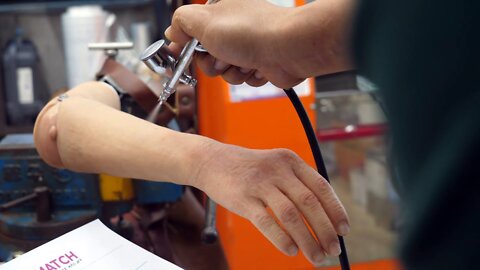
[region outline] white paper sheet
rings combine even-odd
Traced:
[[[9,262],[0,266],[0,270],[101,270],[181,270],[181,268],[141,248],[113,232],[98,220],[96,220],[55,239]]]

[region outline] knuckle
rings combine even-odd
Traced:
[[[284,162],[288,163],[292,163],[296,161],[298,157],[297,157],[296,153],[289,149],[285,149],[281,148],[282,149],[276,149],[275,153],[278,159]]]
[[[239,71],[237,71],[233,68],[229,68],[231,69],[227,69],[227,70],[222,76],[225,80],[232,84],[236,85],[241,84],[245,82],[245,76],[240,74],[239,75]]]
[[[316,208],[319,204],[319,202],[317,198],[314,193],[310,192],[305,192],[305,193],[301,195],[301,204],[306,207],[309,208]]]
[[[243,81],[238,79],[238,78],[233,77],[228,75],[222,75],[223,79],[229,83],[233,85],[239,85],[243,83]]]
[[[212,77],[216,76],[217,75],[215,71],[211,68],[206,66],[202,66],[201,68],[202,70],[207,76]]]
[[[253,87],[259,87],[266,84],[268,82],[265,80],[260,80],[249,78],[246,82],[247,84]]]
[[[331,223],[327,220],[325,220],[316,223],[314,228],[315,234],[320,242],[322,243],[322,246],[325,246],[332,242],[332,239],[335,240],[337,235]]]
[[[318,223],[318,226],[324,237],[335,236],[336,234],[332,224],[331,223],[328,219],[325,219]],[[320,235],[319,237],[321,237]]]
[[[253,182],[249,185],[247,185],[246,190],[247,191],[249,195],[251,195],[255,197],[264,197],[270,192],[272,188],[268,183],[262,181],[260,182]],[[260,179],[256,176],[258,175],[255,175],[255,179]]]
[[[330,214],[331,214],[333,219],[344,219],[347,215],[345,209],[328,182],[324,178],[319,176],[316,182],[316,188],[319,192],[319,197],[323,198],[324,206],[325,210]]]
[[[284,223],[294,223],[298,222],[299,218],[299,215],[297,209],[292,205],[288,204],[280,208],[280,214],[279,219]]]
[[[287,251],[288,253],[288,248],[292,246],[293,244],[293,243],[290,239],[285,233],[281,232],[276,235],[275,238],[276,243],[275,243],[280,250]]]
[[[280,75],[279,73],[274,75],[275,77],[271,80],[274,85],[278,87],[283,89],[287,89],[292,87],[302,82],[303,80],[304,79],[299,79],[291,76],[291,75],[285,73],[281,74]]]
[[[330,204],[334,206],[331,207],[332,211],[333,218],[338,220],[347,218],[347,215],[345,209],[341,203],[335,200],[330,203]]]
[[[213,68],[213,64],[208,61],[210,60],[206,59],[199,59],[198,61],[197,59],[197,64],[206,75],[212,77],[219,75],[219,73]]]
[[[288,79],[284,81],[284,83],[282,89],[287,89],[292,87],[301,83],[304,79],[300,78],[301,79],[294,77],[285,77]]]
[[[319,175],[315,182],[318,184],[316,184],[318,189],[322,195],[326,195],[326,194],[330,193],[331,189],[330,183],[328,183],[328,181]]]
[[[239,173],[243,174],[243,178],[248,179],[249,183],[254,185],[255,186],[263,185],[265,181],[261,181],[269,174],[266,174],[270,171],[268,170],[269,168],[260,162],[259,162],[253,166],[246,171],[240,172]]]
[[[264,229],[268,228],[274,225],[275,222],[273,218],[269,215],[265,213],[261,213],[259,214],[255,214],[252,218],[252,222],[258,227]]]

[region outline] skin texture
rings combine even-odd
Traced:
[[[55,167],[64,167],[78,172],[103,173],[117,176],[143,179],[155,181],[164,181],[193,186],[202,190],[217,202],[231,211],[250,220],[276,247],[288,255],[295,255],[300,248],[313,263],[318,264],[324,259],[325,253],[338,256],[339,248],[336,235],[348,233],[348,217],[342,205],[328,183],[294,153],[285,149],[261,150],[252,150],[236,146],[224,144],[201,136],[176,132],[153,124],[119,111],[119,97],[103,83],[89,82],[78,86],[67,93],[69,97],[61,102],[54,99],[45,106],[35,124],[34,136],[37,149],[42,158],[49,164]],[[315,237],[308,230],[302,218],[303,216],[314,231]]]
[[[80,172],[107,173],[112,175],[158,181],[165,181],[197,187],[202,190],[218,203],[235,213],[249,220],[280,250],[288,255],[295,255],[300,249],[313,264],[318,265],[322,263],[326,255],[336,256],[341,252],[336,234],[345,235],[349,230],[349,222],[345,210],[326,180],[291,151],[285,149],[255,150],[224,144],[196,135],[180,133],[158,126],[119,111],[118,97],[105,84],[91,82],[79,86],[69,91],[69,98],[60,103],[54,99],[46,105],[37,120],[34,133],[37,149],[46,162],[56,167],[64,167]],[[197,56],[196,62],[209,76],[222,75],[225,80],[236,84],[246,82],[257,87],[269,81],[280,87],[286,88],[295,85],[307,77],[343,70],[349,68],[347,49],[341,44],[347,44],[346,39],[352,6],[348,0],[316,1],[307,7],[295,8],[280,8],[261,0],[224,0],[211,6],[196,5],[182,6],[174,15],[172,25],[165,34],[174,42],[170,46],[177,53],[192,36],[197,38],[210,53]]]
[[[269,81],[281,88],[289,88],[309,77],[351,69],[349,43],[350,29],[354,5],[351,0],[315,1],[307,5],[295,8],[278,7],[263,0],[223,0],[213,5],[189,5],[178,8],[173,17],[172,24],[165,32],[166,37],[172,41],[171,48],[176,51],[193,37],[197,38],[210,53],[198,55],[196,63],[205,73],[211,76],[221,75],[228,83],[237,84],[245,82],[253,86],[260,86]]]

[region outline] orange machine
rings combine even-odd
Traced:
[[[231,102],[230,86],[219,78],[209,78],[200,74],[198,86],[198,104],[199,130],[201,134],[223,142],[239,145],[250,148],[262,149],[273,148],[288,148],[294,151],[314,167],[314,162],[304,131],[292,105],[286,96],[236,102]],[[262,236],[250,222],[220,207],[217,212],[217,225],[223,246],[232,270],[259,269],[311,269],[310,263],[301,255],[292,258],[284,255],[280,252]],[[310,91],[310,95],[301,97],[311,120],[315,122],[315,114],[311,106],[314,102],[314,91]]]
[[[259,89],[229,85],[220,78],[211,78],[198,71],[198,83],[197,88],[199,133],[222,142],[258,149],[281,148],[287,148],[294,151],[312,166],[315,166],[306,136],[296,113],[290,102],[280,89],[273,90],[274,86]],[[296,270],[313,269],[313,267],[301,254],[294,257],[285,256],[279,251],[248,221],[220,207],[217,212],[217,225],[221,239],[231,270],[262,269],[273,269],[278,270],[287,269]],[[301,86],[299,95],[313,124],[317,121],[314,108],[315,94],[313,80],[309,80]],[[354,267],[352,269],[377,269],[388,270],[398,269],[393,262],[388,261]],[[203,3],[206,1],[196,0],[195,3]],[[303,4],[303,0],[298,1],[294,4]],[[258,96],[258,91],[264,94]],[[336,267],[326,269],[340,269]]]

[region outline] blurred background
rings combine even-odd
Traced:
[[[127,53],[135,59],[151,41],[159,38],[164,31],[157,30],[167,28],[172,8],[178,3],[170,1],[141,0],[137,1],[103,0],[99,1],[1,1],[0,6],[0,41],[2,45],[2,91],[2,99],[8,107],[8,102],[15,104],[16,92],[14,87],[23,84],[19,93],[19,105],[24,113],[13,112],[14,108],[10,108],[10,115],[2,109],[0,131],[5,134],[14,131],[28,131],[41,105],[55,92],[75,85],[83,81],[92,79],[101,66],[103,52],[89,52],[87,47],[88,43],[112,41],[135,41],[136,49]],[[10,70],[14,65],[27,67],[17,81],[15,71]],[[33,94],[28,89],[28,77],[32,77],[31,83],[35,90]],[[31,72],[24,73],[29,67]]]

